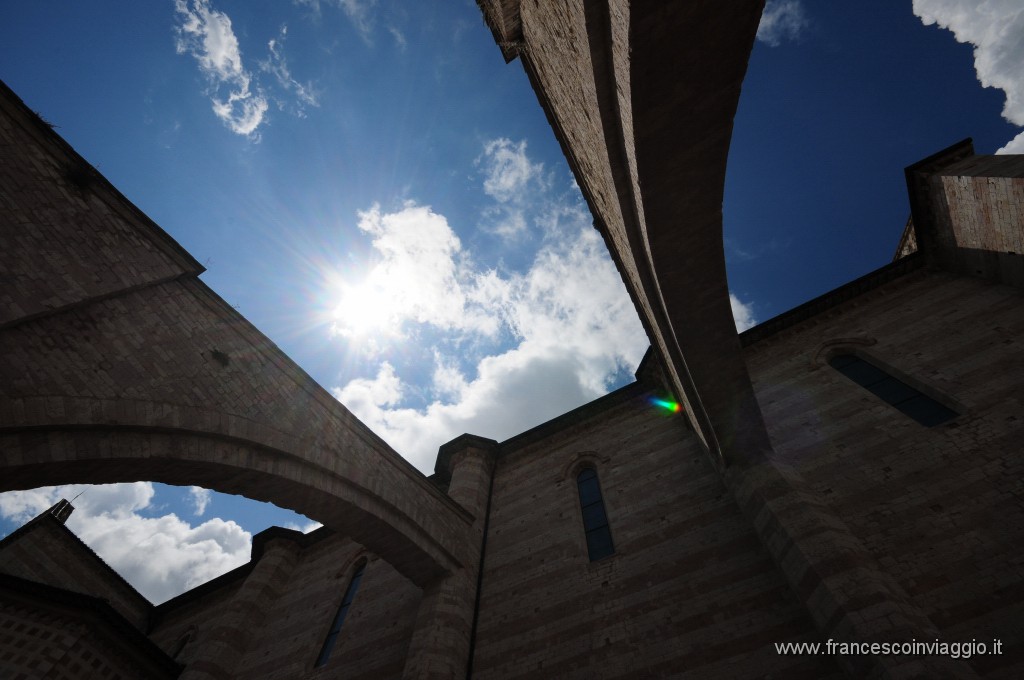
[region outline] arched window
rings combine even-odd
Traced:
[[[958,416],[956,412],[858,356],[851,354],[842,354],[830,358],[829,363],[834,369],[924,426],[931,427],[946,422]]]
[[[583,522],[590,561],[595,561],[615,553],[614,548],[596,471],[589,467],[584,469],[577,475],[577,482]]]
[[[315,667],[323,666],[328,661],[348,611],[353,601],[359,586],[367,562],[363,558],[357,565],[349,583],[316,662]]]

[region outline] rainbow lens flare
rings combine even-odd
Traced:
[[[658,407],[674,413],[681,411],[681,405],[676,402],[652,397],[649,400],[651,404]]]

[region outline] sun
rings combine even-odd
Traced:
[[[389,281],[380,281],[371,276],[357,285],[341,284],[338,297],[339,301],[333,311],[333,329],[342,336],[353,338],[365,338],[398,335],[402,316],[402,311],[405,307],[405,297],[400,287],[394,285]]]

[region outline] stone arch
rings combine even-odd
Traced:
[[[592,467],[599,470],[610,460],[609,456],[601,454],[595,451],[588,450],[574,453],[561,467],[555,479],[556,482],[563,482],[569,480],[574,480],[581,470],[586,467]]]
[[[264,501],[301,512],[349,536],[383,558],[421,587],[457,567],[461,562],[456,546],[469,521],[464,511],[401,462],[377,456],[373,475],[363,462],[365,455],[345,455],[335,447],[307,448],[314,443],[235,416],[170,404],[127,400],[97,400],[63,397],[0,400],[0,413],[21,415],[16,421],[6,417],[0,427],[0,491],[66,483],[107,483],[146,480],[178,485],[195,485]]]
[[[488,9],[492,27],[507,46],[506,57],[519,56],[550,119],[576,178],[666,372],[698,436],[721,464],[758,459],[772,449],[745,365],[732,316],[722,237],[722,203],[732,123],[763,3],[655,2],[610,3],[602,0],[584,0],[556,10],[538,3],[512,3],[502,15]],[[550,31],[554,22],[566,23],[567,31]],[[714,68],[708,68],[708,54],[714,54]]]
[[[836,355],[846,352],[862,354],[861,348],[877,345],[877,338],[863,336],[836,338],[823,341],[817,346],[811,355],[810,364],[810,370],[817,370],[827,366],[829,360]]]
[[[654,301],[652,319],[675,380],[697,414],[706,414],[694,423],[712,450],[717,450],[727,464],[756,459],[772,450],[743,358],[732,314],[725,264],[722,224],[725,173],[734,117],[761,10],[758,3],[675,3],[633,2],[629,19],[629,73],[631,80],[629,107],[620,107],[622,119],[629,115],[632,135],[621,135],[634,157],[635,184],[643,215],[633,240],[644,245],[630,249],[640,254],[638,266],[646,275],[648,297]],[[681,46],[675,38],[682,30],[695,37]],[[715,54],[715,68],[708,69],[707,54]]]
[[[0,491],[71,482],[96,483],[147,480],[201,486],[278,504],[310,516],[366,546],[418,585],[425,586],[462,567],[471,517],[364,425],[234,309],[198,279],[204,268],[102,177],[13,94],[0,83],[0,145],[8,151],[0,168],[0,205],[11,228],[0,233],[0,272],[7,274],[0,296]]]

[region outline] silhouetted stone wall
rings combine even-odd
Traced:
[[[169,654],[174,653],[186,634],[188,638],[177,659],[192,668],[200,657],[222,666],[227,656],[236,659],[228,677],[283,679],[315,674],[316,678],[375,679],[401,676],[422,592],[385,562],[349,539],[321,530],[319,534],[274,539],[252,563],[192,592],[186,593],[158,607],[152,638]],[[327,664],[318,669],[313,668],[358,561],[367,559],[362,579]],[[283,553],[291,553],[284,566],[261,570],[261,563]],[[247,615],[230,620],[239,602],[248,598],[255,595]],[[237,650],[222,650],[218,638],[234,643],[244,640]]]
[[[1024,573],[1020,568],[1020,546],[1024,544],[1024,460],[1021,446],[1024,430],[1024,296],[1017,288],[939,272],[917,271],[750,345],[746,352],[758,397],[766,416],[778,464],[798,469],[811,492],[835,512],[948,641],[1003,641],[1003,655],[971,657],[969,663],[981,677],[1016,677],[1024,666]],[[956,407],[962,414],[948,423],[926,428],[829,367],[828,356],[840,352],[858,352],[909,384]]]
[[[670,414],[648,403],[642,390],[634,386],[631,398],[604,408],[592,408],[585,422],[565,428],[523,448],[510,450],[499,457],[488,540],[474,678],[596,678],[678,677],[683,668],[700,678],[841,677],[827,658],[778,656],[772,642],[817,641],[817,632],[726,489],[682,414]],[[582,466],[592,466],[598,473],[616,553],[593,563],[588,559],[576,479]]]

